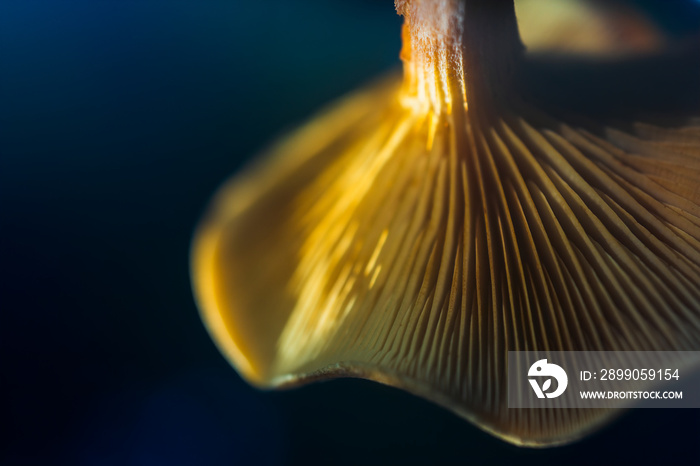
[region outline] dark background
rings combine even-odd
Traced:
[[[700,463],[700,413],[695,410],[635,410],[596,434],[571,446],[545,450],[520,449],[504,443],[434,405],[400,391],[361,380],[338,380],[284,392],[260,392],[246,385],[219,354],[200,321],[190,290],[188,256],[193,229],[214,189],[273,138],[308,117],[322,105],[398,65],[400,19],[389,0],[257,0],[253,1],[101,0],[62,1],[0,0],[0,307],[0,464],[70,465],[381,464],[400,463],[517,464]]]

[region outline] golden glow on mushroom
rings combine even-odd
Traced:
[[[601,124],[560,121],[521,101],[514,92],[513,71],[523,56],[512,0],[397,0],[397,11],[404,16],[404,81],[391,77],[348,98],[275,146],[267,156],[228,183],[217,195],[195,236],[192,253],[192,276],[203,319],[222,351],[246,380],[263,387],[287,386],[322,377],[359,376],[400,387],[441,404],[496,435],[517,444],[550,445],[578,438],[612,416],[605,410],[507,410],[504,372],[508,350],[700,350],[700,120],[687,119],[680,128],[637,122],[614,128]]]

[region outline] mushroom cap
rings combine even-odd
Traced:
[[[220,349],[245,379],[259,387],[287,387],[320,378],[344,376],[362,377],[405,389],[446,407],[507,441],[523,445],[541,446],[573,441],[611,418],[616,411],[601,409],[507,409],[505,382],[507,351],[575,351],[698,350],[700,339],[700,119],[685,119],[681,126],[637,121],[615,127],[576,118],[555,118],[515,98],[492,106],[444,106],[441,111],[414,104],[398,76],[390,76],[335,105],[283,140],[219,191],[197,230],[192,247],[192,278],[202,317]]]
[[[520,0],[515,3],[522,40],[529,50],[533,53],[600,57],[612,60],[625,57],[656,54],[673,45],[671,40],[651,19],[624,2],[615,1],[577,0]]]

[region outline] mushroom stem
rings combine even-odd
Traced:
[[[524,50],[520,39],[513,0],[396,0],[397,12],[405,17],[402,35],[403,45],[401,56],[404,62],[404,99],[409,105],[423,111],[444,112],[451,113],[453,107],[467,108],[467,104],[490,108],[508,96],[511,88],[513,71]]]

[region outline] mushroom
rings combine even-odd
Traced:
[[[658,53],[669,45],[670,41],[657,25],[634,8],[619,0],[517,0],[516,9],[521,37],[529,52],[603,57],[613,59],[638,55]]]
[[[574,116],[555,117],[519,95],[516,73],[524,56],[512,0],[396,0],[396,9],[403,17],[403,80],[393,75],[349,97],[273,147],[270,153],[221,188],[196,231],[191,254],[192,278],[202,317],[219,348],[247,381],[258,387],[289,387],[317,379],[343,376],[360,377],[399,387],[436,402],[505,440],[522,445],[552,445],[577,439],[612,417],[614,411],[601,409],[525,410],[507,409],[505,383],[507,351],[700,350],[700,119],[687,118],[681,126],[651,121],[630,121],[614,126]]]

